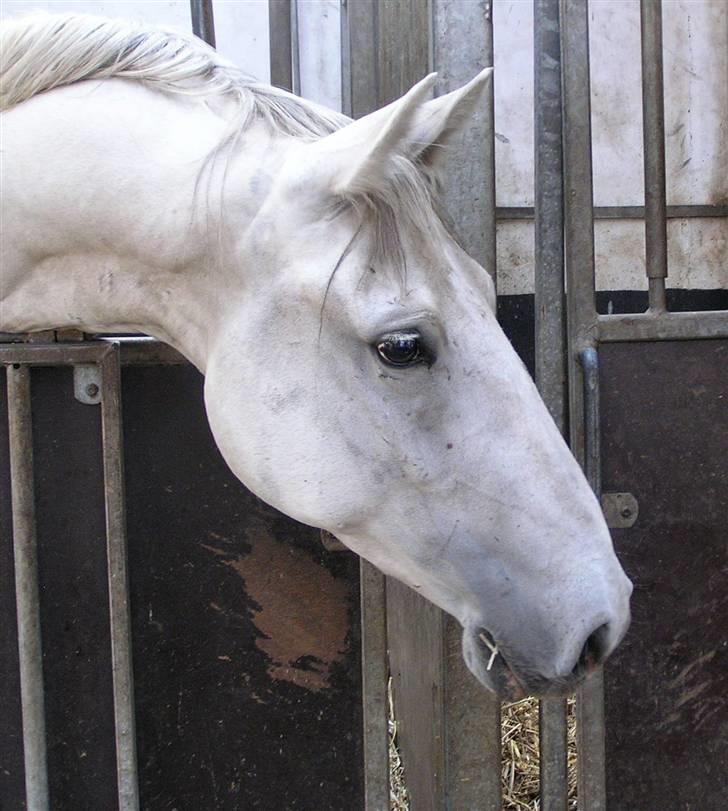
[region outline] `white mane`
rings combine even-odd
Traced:
[[[350,122],[348,117],[321,107],[285,91],[256,81],[195,36],[171,29],[89,15],[38,13],[0,23],[0,111],[7,110],[47,91],[82,81],[121,78],[140,82],[167,93],[191,95],[222,95],[234,99],[239,107],[227,134],[210,158],[234,148],[240,136],[254,120],[265,120],[273,132],[309,140],[325,137]],[[361,211],[362,217],[373,229],[372,261],[388,261],[403,267],[399,233],[402,226],[415,229],[426,238],[436,233],[443,212],[435,212],[432,185],[417,163],[397,156],[395,171],[381,187],[357,194],[347,201]]]
[[[240,107],[240,117],[236,127],[243,128],[255,117],[266,119],[274,130],[298,137],[323,137],[349,122],[349,118],[319,107],[282,90],[256,82],[198,38],[174,30],[137,24],[131,21],[76,14],[39,14],[3,22],[0,26],[0,110],[6,110],[44,92],[81,81],[120,78],[141,81],[166,93],[197,95],[226,95],[236,99]]]

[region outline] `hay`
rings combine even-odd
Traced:
[[[410,807],[404,772],[404,768],[397,744],[397,722],[395,716],[392,689],[392,680],[390,676],[387,687],[388,695],[388,728],[389,762],[390,811],[409,811]]]
[[[503,705],[501,722],[502,750],[502,786],[504,811],[540,811],[539,790],[539,716],[538,699],[527,698],[520,701]],[[568,750],[567,759],[569,771],[569,811],[576,811],[576,735],[574,699],[570,698],[567,703],[567,734]]]
[[[502,787],[504,811],[540,811],[539,788],[539,712],[537,699],[528,698],[502,706],[501,734],[502,738]],[[397,745],[397,723],[394,713],[391,678],[388,684],[388,713],[390,780],[390,811],[410,811],[403,764]],[[567,703],[568,757],[569,778],[568,811],[576,811],[576,736],[574,699],[570,698]]]

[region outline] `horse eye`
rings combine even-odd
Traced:
[[[391,333],[384,336],[377,342],[376,349],[380,358],[389,365],[399,367],[411,366],[426,360],[427,356],[421,337],[416,331],[404,331]]]

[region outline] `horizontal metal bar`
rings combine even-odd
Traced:
[[[30,379],[30,370],[24,367],[16,368],[10,367],[7,374],[10,473],[17,622],[26,796],[26,807],[35,811],[44,811],[49,808],[41,635],[37,560]]]
[[[79,343],[55,344],[0,343],[0,363],[7,365],[16,364],[35,366],[66,366],[84,363],[99,363],[106,353],[112,350],[113,345],[118,344],[122,366],[147,365],[183,365],[188,363],[184,356],[168,345],[151,338],[104,338],[97,341],[87,341]]]
[[[597,321],[597,336],[599,341],[610,342],[677,340],[728,338],[728,310],[724,311],[676,312],[606,315],[599,315]]]
[[[101,361],[106,353],[114,350],[109,343],[95,342],[85,342],[76,344],[59,343],[55,344],[14,344],[10,343],[0,344],[0,363],[7,365],[50,366],[68,366],[83,363],[97,363]]]
[[[728,204],[713,205],[709,204],[701,205],[673,205],[667,207],[667,219],[716,218],[728,218]],[[596,206],[594,210],[594,218],[598,220],[625,219],[644,220],[644,206]],[[529,220],[534,218],[534,207],[519,207],[499,206],[496,210],[496,218],[501,221],[506,220]]]

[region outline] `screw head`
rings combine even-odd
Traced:
[[[98,396],[99,392],[99,386],[95,383],[89,383],[85,388],[86,393],[90,398],[94,398]]]
[[[623,518],[626,519],[630,518],[632,515],[632,511],[630,507],[624,506],[626,507],[623,507],[620,513]]]

